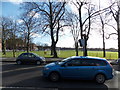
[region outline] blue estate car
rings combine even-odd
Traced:
[[[50,80],[56,82],[54,81],[58,81],[61,78],[78,79],[87,80],[94,80],[98,83],[101,84],[105,82],[105,80],[108,80],[113,78],[113,69],[109,62],[108,63],[106,59],[105,59],[93,57],[76,56],[72,56],[74,57],[70,57],[65,59],[60,62],[55,62],[45,65],[43,71],[43,76],[50,79]]]

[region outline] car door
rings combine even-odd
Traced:
[[[21,59],[23,63],[27,63],[28,59],[28,53],[25,53],[23,54]]]
[[[96,72],[99,68],[95,65],[95,61],[91,59],[83,59],[81,60],[81,64],[79,68],[79,69],[78,73],[79,71],[79,75],[81,79],[90,79],[94,78],[94,76]]]
[[[30,63],[34,63],[36,60],[36,58],[34,54],[30,53],[28,55],[28,62]]]
[[[79,71],[78,73],[79,67],[79,60],[75,59],[72,59],[70,60],[63,65],[65,66],[61,66],[60,69],[60,70],[62,77],[69,78],[78,78],[79,76]]]

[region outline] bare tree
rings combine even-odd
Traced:
[[[103,19],[101,15],[100,14],[100,19],[102,26],[102,31],[101,29],[102,33],[103,43],[103,57],[106,57],[105,48],[105,32],[104,27],[105,29],[105,24]]]
[[[1,25],[2,31],[2,51],[3,55],[6,55],[6,39],[7,39],[9,35],[8,36],[11,24],[11,20],[10,19],[5,17],[1,17],[0,19],[1,23],[0,21]]]
[[[79,14],[79,19],[80,29],[80,33],[81,39],[84,39],[85,41],[85,43],[83,47],[84,47],[84,56],[87,56],[87,41],[89,38],[91,24],[91,20],[92,16],[96,14],[98,12],[94,13],[96,12],[93,13],[93,5],[89,3],[88,3],[85,1],[79,1],[81,0],[78,1],[76,0],[76,3],[73,2],[73,4],[77,7]],[[82,8],[86,9],[87,13],[87,18],[85,19],[83,19],[82,12]],[[84,7],[85,6],[87,7]]]
[[[77,7],[79,14],[79,19],[80,29],[80,33],[81,39],[84,39],[85,44],[83,48],[84,48],[84,56],[87,56],[87,42],[89,38],[90,30],[91,30],[92,18],[98,15],[100,14],[98,13],[102,13],[106,11],[105,10],[109,8],[110,6],[105,8],[101,10],[97,10],[95,9],[95,5],[94,5],[90,2],[89,2],[86,0],[80,1],[82,0],[76,0],[76,4],[74,1],[73,4]],[[82,16],[83,12],[82,14],[82,9],[85,8],[87,12],[85,13],[87,13],[86,18]]]
[[[101,13],[100,12],[99,17],[101,23],[101,27],[100,32],[102,32],[101,36],[102,34],[103,44],[103,57],[106,57],[105,44],[105,26],[109,24],[107,23],[111,20],[110,19],[106,18],[110,15],[106,13],[108,12],[103,12],[105,13]],[[101,7],[100,3],[100,0],[99,1],[99,11]],[[99,23],[99,25],[100,25],[100,24]]]
[[[41,2],[37,3],[37,2],[26,3],[27,6],[28,4],[29,8],[25,8],[29,11],[28,12],[32,11],[36,11],[40,13],[41,17],[39,17],[43,20],[41,20],[42,26],[41,32],[49,34],[51,38],[51,52],[53,52],[53,57],[58,57],[57,54],[56,49],[56,45],[59,39],[59,34],[62,29],[63,31],[62,27],[63,29],[64,25],[63,26],[64,22],[63,18],[65,11],[65,6],[66,2],[52,2],[49,0],[47,1],[49,2]]]
[[[100,29],[100,33],[102,36],[103,50],[103,57],[106,57],[106,52],[105,47],[106,49],[105,44],[105,40],[109,38],[106,37],[107,34],[105,33],[107,32],[105,28],[107,26],[109,26],[109,21],[110,23],[111,19],[109,16],[111,15],[108,15],[106,12],[101,14],[100,13],[99,18],[97,16],[96,18],[100,20],[101,21],[97,21],[100,23],[98,23],[101,28],[98,29]],[[108,17],[109,17],[110,18],[108,18]]]
[[[120,1],[118,0],[118,1],[111,3],[113,4],[110,8],[110,12],[115,20],[117,24],[117,30],[115,29],[117,32],[116,33],[112,33],[108,36],[111,37],[109,36],[116,34],[114,35],[118,35],[118,58],[120,58]],[[114,28],[113,25],[112,27]]]
[[[27,40],[27,46],[26,44],[27,52],[29,52],[30,47],[29,47],[31,36],[35,33],[37,33],[37,29],[36,29],[39,25],[38,20],[39,22],[39,18],[38,18],[35,16],[37,12],[32,11],[30,12],[25,11],[21,16],[21,18],[20,18],[22,21],[21,25],[22,29],[23,34],[22,32],[22,34],[26,37],[24,37],[25,39],[25,43]]]
[[[11,22],[11,26],[9,27],[11,27],[9,33],[10,34],[9,37],[11,40],[11,44],[13,52],[13,57],[15,57],[16,47],[16,43],[17,41],[16,40],[18,32],[18,26],[16,20],[12,20]]]
[[[80,28],[79,25],[78,16],[74,13],[68,13],[67,18],[68,25],[70,26],[71,31],[74,41],[75,48],[76,54],[77,57],[78,55],[78,42],[80,34],[80,30],[79,32]]]

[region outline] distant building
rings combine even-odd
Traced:
[[[38,50],[38,46],[37,48],[36,44],[32,43],[28,46],[30,46],[30,51]]]
[[[26,51],[27,49],[27,44],[24,40],[17,38],[19,39],[15,39],[14,43],[13,40],[14,39],[10,39],[6,40],[6,49],[9,50],[13,50],[13,46],[14,44],[14,49],[18,50],[22,50]],[[29,45],[29,50],[31,51],[38,50],[37,46],[35,45],[37,44],[31,43]]]

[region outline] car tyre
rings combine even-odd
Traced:
[[[95,78],[95,81],[99,84],[103,84],[105,81],[105,75],[101,74],[97,74]]]
[[[19,65],[21,65],[23,63],[19,60],[18,60],[15,62]]]
[[[41,65],[41,61],[36,61],[37,66],[38,65]]]
[[[55,82],[59,81],[60,77],[59,73],[55,72],[52,72],[49,76],[49,80]]]

